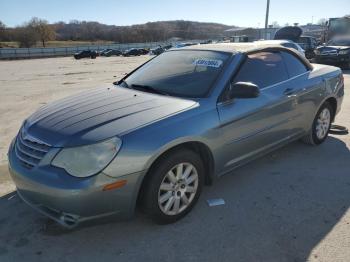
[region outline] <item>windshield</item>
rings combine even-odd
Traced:
[[[148,91],[152,90],[157,92],[175,96],[188,97],[204,97],[208,92],[211,86],[218,76],[229,56],[229,54],[220,52],[209,51],[178,50],[166,52],[151,60],[124,80],[125,84],[124,86],[132,88],[139,86],[147,87]]]
[[[348,39],[336,39],[330,40],[327,44],[327,45],[336,46],[350,46],[350,38]]]

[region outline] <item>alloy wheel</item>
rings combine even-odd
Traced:
[[[195,167],[190,163],[180,163],[175,166],[168,171],[161,183],[158,194],[158,203],[159,207],[164,214],[169,215],[176,215],[184,211],[190,205],[194,198],[196,194],[198,187],[198,183],[199,179],[197,171]]]
[[[324,108],[319,115],[317,120],[316,127],[316,134],[317,138],[321,140],[322,139],[327,135],[330,125],[331,121],[331,114],[329,109],[328,108]]]

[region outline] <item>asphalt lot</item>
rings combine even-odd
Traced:
[[[147,56],[137,58],[107,58],[103,59],[75,61],[69,58],[63,58],[0,62],[0,150],[1,154],[0,179],[0,261],[87,261],[105,260],[122,261],[304,261],[350,261],[350,136],[331,136],[325,143],[318,147],[312,147],[296,142],[255,161],[222,178],[211,187],[206,187],[196,207],[187,217],[175,224],[163,226],[156,225],[139,212],[131,221],[107,221],[83,225],[71,231],[65,229],[34,211],[23,203],[15,193],[14,188],[6,169],[6,151],[11,138],[15,135],[23,119],[41,104],[78,91],[102,84],[107,84],[149,58]],[[336,123],[350,127],[350,95],[347,90],[341,113],[337,118]],[[225,198],[226,204],[222,206],[210,207],[206,204],[206,199]],[[350,87],[350,70],[345,75],[346,87]]]

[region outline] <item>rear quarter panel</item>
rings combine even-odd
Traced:
[[[301,115],[300,121],[302,121],[301,126],[305,127],[305,132],[310,130],[313,121],[317,112],[321,106],[327,99],[331,98],[335,98],[337,101],[337,109],[339,112],[344,92],[344,87],[341,83],[341,70],[336,67],[321,65],[317,64],[313,64],[313,70],[306,74],[300,77],[299,81],[300,85],[300,90],[298,94],[298,109]]]

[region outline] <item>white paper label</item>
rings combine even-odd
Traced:
[[[223,62],[221,60],[207,59],[197,59],[192,63],[197,66],[202,66],[218,68],[222,65]]]

